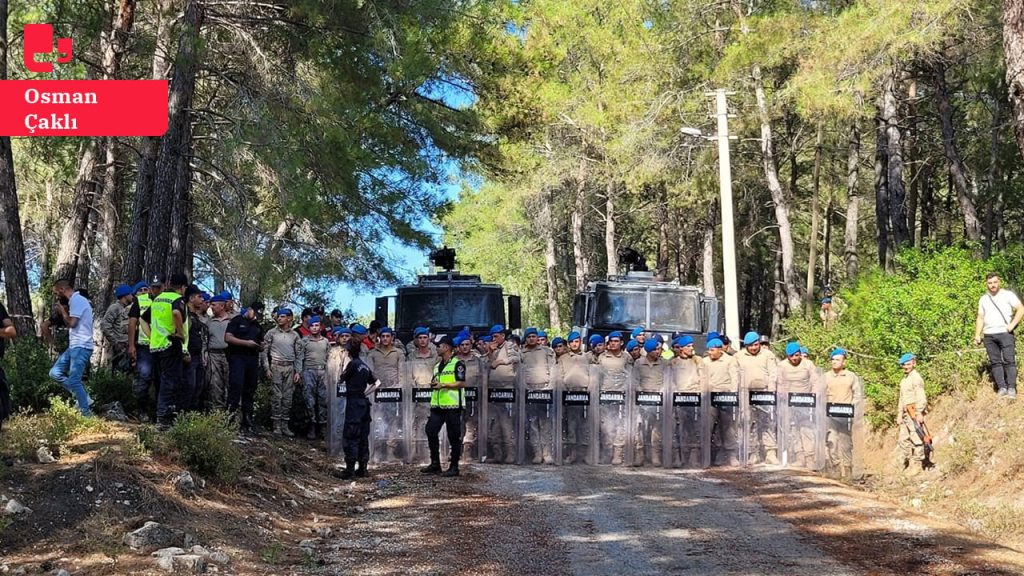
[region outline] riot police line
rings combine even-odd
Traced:
[[[463,437],[463,462],[568,465],[579,464],[700,469],[715,466],[770,465],[816,471],[832,476],[861,477],[864,435],[863,382],[855,386],[853,404],[828,403],[823,373],[815,367],[796,377],[780,372],[774,382],[749,390],[740,371],[736,383],[711,384],[697,357],[690,359],[639,360],[613,372],[595,364],[564,372],[557,363],[527,369],[517,366],[512,380],[491,380],[485,358],[462,359],[467,364]],[[403,363],[395,381],[384,383],[372,393],[370,456],[373,462],[429,463],[425,425],[428,414],[433,361],[412,359]],[[332,455],[340,452],[344,394],[340,387],[332,402],[329,442]],[[446,438],[440,454],[449,453]]]

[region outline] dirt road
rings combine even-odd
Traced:
[[[518,494],[536,504],[543,515],[540,519],[553,528],[553,537],[567,545],[569,573],[592,576],[674,574],[732,575],[737,574],[835,576],[860,573],[821,551],[812,540],[803,537],[787,523],[772,516],[753,499],[735,490],[728,482],[701,474],[668,471],[594,467],[533,468],[491,467],[486,470],[490,485],[501,494]]]
[[[728,469],[697,472],[601,467],[531,467],[475,465],[457,481],[416,475],[406,467],[395,468],[396,496],[376,501],[344,527],[347,543],[330,542],[326,565],[343,567],[346,574],[412,574],[579,575],[584,576],[678,574],[725,575],[888,575],[923,574],[947,576],[1024,574],[1024,555],[953,526],[907,511],[837,482],[800,472]]]

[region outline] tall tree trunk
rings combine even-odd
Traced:
[[[574,189],[571,218],[571,229],[575,267],[575,284],[577,292],[583,292],[586,288],[586,283],[589,277],[590,269],[588,255],[585,244],[583,232],[584,219],[586,215],[587,205],[586,187],[587,183],[587,158],[581,158]]]
[[[24,245],[20,217],[12,147],[10,137],[0,137],[0,269],[3,273],[6,296],[6,307],[19,334],[26,336],[35,334],[35,323],[32,314]],[[8,0],[0,0],[0,80],[7,80],[8,39],[7,35],[8,13]]]
[[[716,296],[714,276],[714,251],[715,225],[718,217],[717,208],[717,202],[712,201],[709,205],[706,223],[704,228],[703,239],[702,280],[704,294],[708,296]]]
[[[198,0],[188,0],[185,6],[183,24],[169,89],[169,118],[168,129],[163,137],[157,162],[153,191],[152,206],[149,216],[148,235],[145,260],[147,270],[160,271],[169,274],[180,272],[169,267],[168,257],[171,245],[173,206],[178,199],[175,194],[180,161],[183,156],[187,157],[190,151],[185,148],[189,117],[188,110],[191,104],[200,55],[198,51],[200,31],[204,16],[204,5]]]
[[[607,261],[607,272],[609,276],[614,276],[618,275],[618,266],[617,247],[615,233],[615,223],[614,200],[617,187],[614,180],[609,179],[606,188],[605,224],[605,245]]]
[[[557,263],[555,247],[555,232],[551,210],[551,206],[554,202],[553,191],[549,190],[541,197],[540,226],[544,232],[545,244],[545,262],[547,286],[547,301],[549,322],[548,326],[554,329],[560,329],[561,323],[559,308],[557,298]]]
[[[998,184],[1001,182],[999,160],[1000,128],[1002,121],[1003,106],[997,92],[993,101],[993,108],[990,136],[990,159],[988,173],[988,180],[989,184],[985,231],[984,258],[990,258],[994,243],[1001,227],[997,225],[997,219],[996,214],[1002,214],[1003,200],[1002,187]]]
[[[859,208],[860,200],[858,184],[859,176],[860,132],[859,128],[855,122],[851,127],[848,150],[847,169],[847,199],[846,222],[844,237],[844,254],[847,278],[852,279],[856,277],[858,270],[858,255],[857,251],[859,226]]]
[[[761,127],[762,164],[774,205],[776,220],[779,229],[780,247],[782,254],[782,266],[784,286],[786,291],[786,301],[790,310],[799,310],[801,299],[799,292],[797,276],[794,266],[794,246],[791,227],[789,205],[781,186],[775,156],[772,129],[759,65],[753,69],[754,87]]]
[[[159,270],[143,270],[149,233],[149,224],[157,157],[160,150],[162,137],[145,137],[141,140],[132,213],[131,227],[128,236],[126,254],[121,276],[131,282]],[[158,19],[152,69],[152,79],[166,79],[170,64],[169,58],[172,27],[174,21],[173,0],[158,0]]]
[[[192,234],[193,236],[191,181],[191,123],[190,114],[186,111],[186,116],[181,148],[183,153],[178,160],[177,171],[173,195],[176,201],[172,208],[170,250],[168,268],[172,270],[184,272],[187,276],[192,277]]]
[[[656,209],[658,212],[658,242],[656,264],[656,272],[657,276],[663,279],[667,279],[669,267],[669,231],[668,196],[665,184],[660,184],[658,192],[659,203]]]
[[[909,82],[907,103],[909,120],[907,131],[908,166],[910,171],[910,184],[907,205],[907,217],[910,245],[917,245],[919,240],[917,234],[917,213],[919,201],[920,183],[918,175],[920,170],[921,162],[918,143],[919,135],[917,127],[918,119],[916,106],[917,90],[917,83],[915,79]]]
[[[78,264],[75,269],[76,272],[73,281],[75,286],[80,287],[90,288],[92,261],[92,253],[95,235],[96,235],[97,213],[90,209],[85,232],[82,242],[82,247],[79,255]]]
[[[117,279],[116,275],[119,267],[115,265],[115,246],[120,246],[118,218],[122,197],[120,165],[120,141],[115,137],[105,137],[101,143],[101,148],[104,152],[101,188],[102,193],[97,200],[97,209],[99,213],[98,234],[98,253],[99,297],[98,302],[105,304],[113,301],[113,289]],[[103,79],[118,79],[121,65],[133,24],[136,10],[136,0],[118,0],[112,6],[112,24],[111,29],[103,45]]]
[[[935,228],[934,213],[934,185],[932,168],[926,164],[922,169],[919,176],[921,180],[921,188],[922,192],[920,204],[921,217],[920,224],[920,236],[922,243],[930,239],[932,232]]]
[[[830,286],[832,278],[831,273],[831,245],[833,233],[834,198],[829,194],[823,221],[824,225],[822,283],[826,286]]]
[[[889,207],[888,208],[891,230],[895,247],[899,248],[908,245],[910,239],[906,215],[906,198],[903,175],[903,161],[902,136],[899,124],[897,89],[898,71],[894,68],[886,75],[883,87],[883,102],[882,115],[886,125],[887,155],[887,182]]]
[[[74,280],[77,274],[77,268],[81,255],[88,248],[85,241],[86,231],[98,185],[97,178],[97,139],[90,139],[79,161],[72,206],[72,212],[64,225],[58,250],[54,273],[56,279]]]
[[[811,208],[811,216],[812,222],[810,236],[808,241],[809,247],[808,261],[805,290],[809,313],[811,309],[810,304],[814,301],[815,276],[817,257],[818,230],[819,226],[820,188],[820,178],[823,142],[823,126],[820,122],[817,127],[813,172],[813,184]]]
[[[880,116],[877,120],[875,164],[874,168],[875,176],[875,204],[878,258],[880,267],[885,268],[888,260],[889,212],[889,200],[887,180],[888,176],[888,148],[885,122]]]
[[[945,76],[945,66],[938,62],[934,67],[933,73],[936,91],[937,103],[940,117],[943,146],[959,205],[964,219],[965,233],[970,241],[979,242],[981,238],[980,224],[973,200],[971,197],[964,164],[956,143],[953,122],[953,112]]]
[[[782,321],[786,313],[786,305],[785,286],[783,268],[783,259],[781,251],[776,251],[774,267],[773,299],[772,320],[770,333],[773,339],[780,334]]]
[[[1024,156],[1024,0],[1003,0],[1003,45],[1006,71],[1005,75],[1011,106],[1016,140],[1019,152]]]

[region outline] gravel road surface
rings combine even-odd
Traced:
[[[829,557],[812,541],[800,535],[791,525],[770,515],[756,501],[732,488],[728,483],[701,473],[663,470],[602,467],[520,467],[489,465],[482,468],[490,489],[505,496],[524,499],[539,513],[537,520],[551,526],[553,539],[565,545],[568,556],[568,573],[590,576],[663,574],[828,576],[864,573]]]

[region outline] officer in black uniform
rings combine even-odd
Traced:
[[[371,404],[368,396],[379,384],[376,377],[360,357],[362,342],[354,338],[348,345],[350,359],[341,376],[341,381],[345,383],[346,391],[346,409],[343,442],[346,468],[339,476],[344,479],[367,476],[367,463],[369,459],[369,438],[371,419]],[[358,326],[362,332],[366,332],[365,328]]]
[[[240,407],[242,414],[241,429],[244,433],[255,433],[254,410],[254,400],[258,384],[259,356],[263,339],[263,330],[256,318],[257,305],[242,309],[240,314],[230,321],[225,334],[225,340],[228,345],[227,353],[229,366],[229,386],[227,402],[228,411],[235,415]]]

